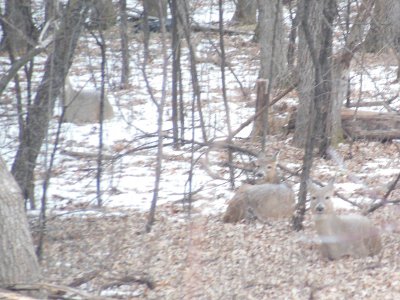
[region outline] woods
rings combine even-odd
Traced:
[[[209,278],[208,270],[224,269],[211,264],[215,261],[225,265],[231,254],[215,255],[206,240],[229,252],[238,247],[240,255],[229,260],[241,262],[246,270],[251,264],[245,251],[246,229],[253,240],[259,235],[270,251],[262,251],[266,261],[270,255],[280,261],[278,246],[292,245],[288,251],[298,262],[292,272],[301,272],[301,260],[307,270],[317,263],[320,272],[329,276],[331,271],[318,263],[313,223],[309,211],[308,180],[319,178],[322,186],[332,177],[336,177],[335,205],[346,203],[348,209],[371,218],[389,236],[382,238],[382,248],[391,247],[397,241],[398,226],[394,213],[400,194],[397,186],[399,125],[399,45],[398,14],[400,7],[396,1],[372,0],[280,0],[258,1],[115,0],[111,1],[77,0],[2,0],[0,8],[1,41],[0,112],[3,128],[0,140],[2,200],[0,204],[0,288],[38,298],[57,294],[96,297],[127,298],[148,293],[154,298],[165,296],[157,286],[164,284],[173,291],[174,297],[216,299],[222,295],[201,289],[191,278]],[[295,213],[291,205],[285,221],[268,220],[268,198],[279,208],[277,191],[257,177],[256,166],[260,153],[270,155],[278,153],[280,158],[278,167],[290,205],[295,194]],[[247,280],[235,276],[236,268],[231,266],[221,272],[234,287],[228,297],[241,297]],[[240,216],[229,224],[221,222],[229,200],[240,198]],[[285,298],[311,298],[320,291],[309,280],[298,282],[296,288],[304,284],[309,290]],[[378,271],[384,278],[393,275],[385,269],[393,259],[394,248],[389,248]],[[173,279],[158,268],[169,270],[174,258],[181,268]],[[169,253],[167,244],[186,258],[160,257],[156,253]],[[281,291],[286,287],[283,279],[264,290]],[[255,284],[252,295],[261,299],[268,293]],[[266,276],[261,269],[256,268],[255,278]],[[120,294],[125,284],[129,286],[127,295]],[[184,280],[180,294],[176,284]],[[174,224],[171,218],[182,221],[181,225]],[[20,285],[30,285],[28,293]],[[269,240],[263,232],[275,235]],[[210,256],[202,260],[201,251]],[[292,263],[285,258],[285,268]],[[219,231],[215,236],[207,230]]]

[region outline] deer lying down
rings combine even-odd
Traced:
[[[223,222],[230,223],[235,223],[244,219],[248,220],[254,217],[263,222],[265,222],[270,219],[291,217],[294,211],[294,193],[286,184],[275,184],[265,183],[267,184],[251,185],[244,185],[237,191],[234,197],[230,202],[223,218]]]
[[[352,215],[336,215],[333,206],[331,199],[334,191],[333,180],[326,186],[321,188],[315,185],[309,180],[307,183],[311,197],[311,209],[314,219],[316,230],[321,241],[320,245],[322,256],[329,259],[334,260],[347,255],[354,257],[358,257],[372,256],[378,254],[382,249],[380,233],[369,219],[363,216],[354,214]]]
[[[264,180],[270,182],[253,185],[245,184],[239,188],[232,199],[229,203],[226,211],[223,217],[223,222],[228,223],[235,223],[244,219],[248,220],[254,217],[263,222],[265,222],[271,218],[283,218],[292,216],[295,204],[294,195],[293,191],[286,184],[280,183],[279,177],[277,171],[276,155],[271,160],[264,157],[259,158],[260,167],[257,172],[260,173],[260,169],[264,171],[262,172]]]
[[[63,109],[65,109],[63,121],[77,124],[90,123],[94,123],[99,122],[100,118],[100,111],[101,95],[100,91],[94,89],[90,89],[84,88],[80,90],[75,90],[70,81],[69,76],[67,76],[65,82],[65,89]],[[103,119],[105,120],[113,118],[114,114],[113,109],[106,96],[104,98],[104,110]]]

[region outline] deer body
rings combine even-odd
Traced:
[[[249,220],[249,219],[254,217],[263,222],[267,221],[269,219],[282,218],[289,217],[293,214],[295,201],[294,198],[294,194],[291,188],[285,184],[280,183],[279,177],[277,173],[277,164],[274,157],[273,161],[261,161],[261,168],[265,171],[262,175],[264,179],[264,183],[253,185],[245,184],[239,188],[232,199],[229,203],[223,218],[223,222],[230,223],[235,223],[245,219]]]
[[[89,89],[85,88],[80,90],[75,90],[70,81],[69,76],[67,76],[65,81],[64,106],[65,111],[64,114],[64,121],[78,124],[89,123],[95,123],[100,121],[100,117],[101,93],[97,90],[93,89]],[[114,114],[113,109],[105,94],[104,100],[103,113],[103,119],[105,120],[113,118]]]
[[[320,248],[322,256],[329,259],[334,260],[347,255],[354,257],[361,257],[372,256],[379,253],[382,247],[380,235],[379,231],[368,218],[363,216],[354,214],[348,215],[336,215],[332,203],[331,199],[333,195],[333,181],[323,188],[316,187],[310,180],[308,184],[311,197],[311,209],[313,214],[316,230],[321,242]]]

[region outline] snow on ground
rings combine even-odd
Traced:
[[[104,136],[105,170],[102,183],[104,205],[112,207],[128,207],[141,210],[148,210],[153,193],[155,165],[157,118],[156,107],[152,100],[159,101],[161,96],[162,70],[162,56],[159,51],[160,34],[152,34],[150,42],[150,62],[146,69],[154,99],[150,98],[148,89],[143,79],[143,51],[141,34],[132,35],[130,47],[132,57],[131,89],[123,90],[118,89],[121,66],[118,36],[114,28],[108,35],[107,87],[108,97],[115,110],[115,118],[104,123]],[[50,209],[54,210],[95,204],[96,155],[99,141],[99,127],[93,124],[85,125],[63,124],[59,152],[57,156],[48,196]],[[247,37],[233,36],[226,39],[226,52],[230,68],[226,73],[232,128],[236,128],[253,113],[255,80],[258,74],[258,48]],[[375,62],[365,69],[365,64],[373,60],[369,57],[356,58],[351,76],[352,99],[366,101],[386,100],[398,94],[399,84],[393,84],[396,73],[394,58],[385,53],[382,64]],[[211,62],[197,64],[205,121],[209,138],[224,138],[227,132],[225,111],[222,100],[220,66]],[[170,146],[165,148],[159,203],[178,202],[183,199],[187,186],[190,157],[189,146],[175,152]],[[73,84],[77,87],[100,87],[100,71],[99,50],[90,36],[83,36],[70,73]],[[221,211],[232,193],[226,180],[214,180],[204,171],[200,164],[195,164],[192,190],[202,189],[195,197],[208,213]],[[13,87],[11,83],[2,100],[3,129],[0,139],[1,153],[11,167],[17,144],[16,140],[18,134]],[[364,178],[381,176],[390,177],[398,173],[397,157],[375,157],[372,151],[370,160],[362,162],[362,167],[358,172],[359,182],[338,184],[339,189],[357,190],[365,188]],[[37,174],[37,198],[41,197],[41,177],[44,172],[55,136],[60,109],[57,109],[51,124],[48,144],[44,147]],[[213,9],[203,1],[194,4],[195,21],[213,23],[219,15],[215,1],[211,1]],[[194,33],[197,56],[207,58],[216,53],[215,42],[207,35]],[[301,163],[301,153],[290,148],[290,135],[282,138],[280,146],[271,141],[271,147],[278,149],[285,146],[288,154],[284,163],[298,167]],[[335,166],[316,165],[316,171],[331,176],[346,176],[351,172],[338,161]],[[186,48],[183,48],[185,70],[183,75],[184,85],[184,101],[189,108],[192,100]],[[165,113],[164,130],[171,130],[171,109],[168,97]],[[39,82],[43,59],[39,57],[34,80],[34,89]],[[228,21],[233,13],[233,2],[225,6],[225,17]],[[224,155],[215,151],[213,155],[216,163],[223,163]],[[246,138],[249,134],[251,127],[247,127],[237,136]],[[291,105],[296,102],[296,94],[292,93],[286,101]],[[195,140],[202,141],[200,130],[195,130]],[[187,107],[186,126],[190,126],[190,115]],[[218,171],[227,178],[226,169],[217,167]],[[134,150],[147,145],[154,147],[139,151]],[[202,159],[203,153],[197,152],[194,159]],[[170,93],[171,79],[169,75],[167,95]],[[187,139],[191,139],[191,131],[186,129]],[[298,152],[295,157],[289,157],[292,151]],[[398,99],[391,104],[398,107]],[[343,160],[343,154],[339,153],[339,160]]]
[[[222,226],[218,221],[233,193],[227,180],[229,171],[224,165],[228,156],[222,148],[211,151],[209,168],[224,179],[213,179],[204,168],[204,149],[194,153],[193,199],[192,213],[199,217],[207,231],[193,233],[190,223],[181,223],[181,216],[188,216],[183,201],[188,185],[191,157],[190,144],[174,151],[169,145],[164,148],[161,183],[158,202],[159,212],[154,235],[142,236],[143,224],[153,196],[156,159],[156,141],[157,120],[156,107],[143,80],[142,63],[143,52],[141,35],[131,33],[131,87],[125,90],[119,89],[121,62],[117,28],[108,31],[107,93],[115,112],[115,118],[104,123],[104,171],[102,183],[104,208],[99,215],[96,205],[96,159],[99,137],[99,125],[85,125],[63,124],[60,143],[54,166],[48,194],[49,216],[64,216],[68,224],[56,218],[49,228],[49,242],[44,271],[56,282],[66,283],[91,267],[103,262],[99,268],[117,272],[117,264],[125,273],[128,266],[133,270],[161,275],[155,279],[158,288],[150,294],[150,299],[179,295],[181,275],[187,276],[198,267],[208,275],[204,282],[212,282],[206,266],[219,269],[212,276],[223,274],[224,282],[217,281],[211,285],[219,298],[224,299],[218,290],[218,284],[226,284],[226,291],[245,297],[248,288],[258,300],[262,292],[269,291],[271,297],[276,297],[276,286],[288,298],[309,298],[320,289],[324,289],[324,284],[312,270],[324,276],[336,275],[327,285],[333,300],[339,286],[339,295],[350,296],[345,286],[341,291],[340,274],[346,274],[353,284],[357,273],[367,276],[376,273],[381,284],[391,274],[370,266],[370,262],[346,260],[338,265],[340,269],[319,260],[315,246],[310,245],[313,238],[308,230],[304,236],[291,232],[282,224],[275,228],[264,225],[253,227],[240,224],[237,228]],[[312,175],[324,183],[336,176],[336,190],[342,195],[364,206],[382,198],[391,182],[400,170],[399,144],[395,141],[388,144],[366,141],[358,141],[352,144],[345,141],[333,150],[331,160],[315,159]],[[247,36],[225,36],[227,58],[230,68],[226,73],[232,128],[236,128],[254,112],[255,86],[259,66],[257,45],[251,42]],[[352,101],[372,101],[389,99],[399,93],[399,84],[392,84],[396,76],[395,60],[391,55],[383,55],[373,58],[357,59],[351,74]],[[220,66],[211,61],[197,64],[208,137],[221,140],[226,136],[226,115],[222,100]],[[75,86],[99,87],[100,81],[99,51],[88,35],[81,39],[71,71],[71,77]],[[14,90],[11,83],[1,100],[0,113],[3,128],[0,132],[0,153],[10,167],[16,151],[18,134]],[[291,146],[291,134],[271,136],[267,149],[270,154],[281,149],[280,163],[295,171],[302,166],[302,150]],[[156,101],[160,101],[162,74],[161,69],[160,34],[152,34],[150,42],[150,61],[147,69],[150,85]],[[43,147],[36,175],[37,183],[36,196],[41,197],[41,184],[55,137],[60,111],[58,108],[52,120],[47,144]],[[210,59],[216,52],[214,44],[217,37],[194,33],[197,55]],[[195,4],[195,21],[212,23],[217,20],[216,1],[208,1],[214,5],[212,11],[204,0]],[[184,46],[184,101],[187,106],[185,126],[190,127],[190,106],[192,101],[187,50]],[[169,75],[164,130],[171,136],[170,79]],[[272,276],[287,267],[301,276],[309,274],[305,281]],[[374,219],[385,228],[399,228],[391,211],[388,219],[380,215]],[[244,147],[256,150],[245,138],[249,136],[251,127],[246,127],[234,141]],[[88,291],[101,290],[107,295],[106,289],[100,288],[104,278],[97,277],[96,288],[90,284],[84,286]],[[269,250],[276,254],[267,257],[271,268],[260,268],[262,259]],[[40,80],[42,57],[34,75],[34,90]],[[203,261],[193,253],[186,254],[183,249],[200,249],[199,255],[210,255]],[[285,100],[289,107],[297,103],[297,95],[293,91]],[[382,264],[389,265],[396,248],[390,248]],[[245,258],[247,254],[260,263],[254,271]],[[224,12],[227,21],[233,13],[233,5],[231,1]],[[298,178],[284,174],[297,192]],[[350,208],[349,204],[335,197],[335,207]],[[386,239],[387,246],[396,244],[397,234]],[[223,263],[238,263],[227,268],[217,264],[223,256]],[[202,142],[201,132],[197,128],[194,134],[196,141]],[[127,295],[143,295],[147,292],[130,290]],[[399,199],[400,191],[394,190],[390,199]],[[255,273],[269,279],[265,286]],[[123,296],[124,287],[108,291],[111,295],[116,290]],[[237,186],[246,178],[243,174],[237,180]],[[174,271],[186,270],[176,278]],[[191,139],[192,131],[186,130],[187,139]],[[358,290],[355,294],[362,299],[362,291]],[[8,65],[1,63],[0,70],[6,69]],[[398,108],[399,104],[397,99],[391,104]],[[302,294],[303,287],[312,292]],[[235,157],[235,162],[240,164],[240,157]],[[380,290],[370,295],[381,295]],[[241,287],[239,294],[233,292]],[[289,251],[286,257],[282,251]],[[111,256],[113,264],[108,265]]]

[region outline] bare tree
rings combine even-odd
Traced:
[[[330,4],[325,1],[305,0],[299,2],[298,13],[302,17],[306,8],[307,14],[307,19],[300,27],[299,36],[298,62],[299,82],[298,86],[299,100],[294,137],[294,144],[300,147],[304,147],[307,140],[307,135],[310,119],[316,120],[316,145],[319,149],[319,154],[324,155],[327,148],[331,144],[332,128],[332,123],[327,121],[332,119],[332,107],[330,99],[331,95],[330,91],[331,77],[332,65],[330,60],[325,61],[318,71],[315,62],[321,60],[324,55],[332,56],[331,40],[327,40],[326,36],[328,29],[324,27],[327,17],[328,11],[326,5]],[[324,84],[324,89],[329,89],[329,92],[325,95],[326,99],[321,102],[320,111],[313,107],[317,91],[318,84],[316,77]],[[308,22],[308,20],[316,20],[313,22]],[[307,26],[303,25],[306,21]],[[321,73],[316,75],[317,71]]]
[[[41,146],[46,135],[49,123],[53,110],[56,98],[59,94],[72,61],[73,54],[84,23],[88,8],[88,1],[69,1],[64,13],[62,22],[55,35],[56,44],[54,43],[52,52],[49,56],[46,63],[44,75],[33,102],[28,108],[27,115],[20,138],[20,142],[12,168],[12,172],[22,191],[25,199],[30,199],[33,203],[34,195],[34,171]]]
[[[301,53],[307,56],[308,70],[313,76],[313,81],[307,81],[309,90],[307,106],[303,109],[307,109],[307,121],[305,121],[306,129],[304,142],[305,146],[305,153],[303,159],[303,167],[300,186],[299,197],[296,207],[296,213],[293,219],[293,227],[296,231],[302,229],[302,224],[305,212],[306,194],[306,181],[309,177],[312,165],[314,148],[317,144],[321,152],[325,154],[329,139],[326,135],[326,122],[331,99],[332,46],[333,36],[333,24],[336,14],[336,0],[303,0],[299,2],[299,13],[301,21],[300,30],[300,39],[299,44],[304,46],[307,53]],[[313,20],[318,16],[322,16],[317,23],[310,24],[309,20]]]
[[[328,120],[327,121],[331,127],[331,144],[336,144],[343,139],[343,134],[341,118],[341,110],[347,95],[347,89],[350,75],[350,64],[356,52],[360,50],[365,38],[365,30],[370,24],[368,21],[372,11],[374,0],[363,0],[357,8],[357,13],[352,20],[352,26],[343,31],[348,32],[344,37],[345,42],[342,48],[337,51],[333,56],[331,107],[331,112]]]
[[[120,0],[119,5],[120,3],[120,31],[121,43],[122,59],[121,82],[121,88],[127,88],[129,84],[130,71],[130,67],[129,63],[130,57],[129,51],[128,36],[127,9],[127,5],[126,0]]]
[[[38,262],[34,251],[34,247],[32,239],[30,235],[28,222],[26,216],[23,205],[23,200],[21,192],[13,177],[7,169],[6,164],[0,156],[0,216],[1,220],[0,225],[0,287],[11,287],[16,284],[33,284],[37,283],[41,280],[41,276]],[[40,296],[39,292],[36,296]]]
[[[155,182],[152,202],[151,205],[147,224],[146,225],[146,232],[150,232],[154,221],[157,202],[159,195],[160,183],[162,170],[163,150],[163,141],[164,137],[163,132],[163,117],[165,104],[166,100],[167,90],[167,68],[168,60],[166,38],[166,30],[164,21],[163,12],[161,4],[159,6],[159,12],[161,28],[161,32],[163,64],[162,69],[163,75],[161,91],[162,94],[160,100],[156,102],[158,116],[157,125],[158,126],[157,133],[158,138],[157,151],[157,160]]]
[[[287,45],[283,21],[281,0],[258,0],[259,13],[258,28],[258,40],[260,44],[260,67],[259,78],[267,80],[267,84],[264,89],[265,95],[258,95],[256,109],[256,114],[261,108],[265,112],[257,118],[252,133],[252,137],[262,137],[262,145],[265,146],[265,135],[267,134],[268,120],[268,111],[269,101],[272,91],[275,87],[280,86],[288,79],[288,66],[286,53]]]
[[[183,140],[184,136],[184,128],[185,116],[182,91],[183,90],[181,62],[183,29],[185,19],[182,16],[184,12],[183,1],[181,0],[171,0],[170,8],[172,17],[172,42],[171,46],[172,50],[172,119],[173,142],[175,148],[179,148],[179,140]]]

